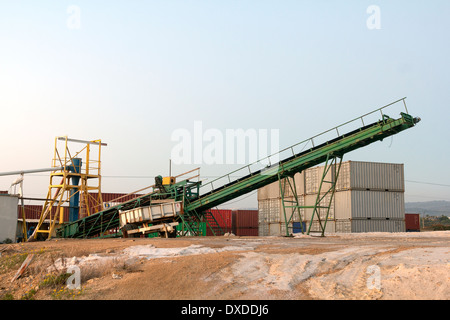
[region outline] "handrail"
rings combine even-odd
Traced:
[[[338,128],[340,128],[353,122],[361,120],[365,127],[364,118],[377,112],[381,112],[381,119],[384,124],[385,122],[385,118],[382,110],[402,101],[404,105],[406,113],[408,113],[405,101],[406,97],[404,97],[372,111],[339,125],[314,136],[283,149],[275,153],[258,160],[250,164],[246,165],[226,174],[215,179],[207,183],[200,186],[200,189],[204,188],[209,185],[211,185],[211,192],[215,191],[213,184],[215,182],[226,177],[230,180],[229,176],[232,174],[242,170],[248,168],[251,174],[250,166],[259,164],[264,160],[268,160],[269,167],[273,166],[270,161],[270,158],[280,154],[290,149],[295,157],[295,153],[293,148],[305,143],[306,143],[302,150],[303,150],[310,141],[314,148],[314,139],[332,131],[336,131],[339,137],[339,132]]]

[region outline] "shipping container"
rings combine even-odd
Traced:
[[[308,169],[304,171],[305,179],[305,194],[309,195],[310,194],[317,194],[320,188],[321,193],[325,193],[328,189],[329,190],[332,184],[330,183],[334,182],[334,171],[333,166],[329,167],[326,173],[324,181],[322,183],[323,174],[324,176],[325,166],[318,166],[314,167]]]
[[[263,223],[259,222],[258,227],[258,235],[261,236],[268,236],[269,234],[269,224],[267,223]]]
[[[209,236],[220,235],[226,233],[232,232],[232,209],[209,209],[206,217],[210,227],[208,226],[206,229],[206,235]]]
[[[318,207],[327,207],[327,208],[317,208],[317,212],[315,216],[316,220],[318,213],[321,219],[325,219],[327,216],[327,211],[328,213],[328,219],[334,219],[335,215],[335,195],[331,199],[332,193],[322,194],[319,195],[315,194],[305,195],[305,206],[312,207],[310,206],[315,206],[317,200],[319,197],[319,203]],[[311,220],[314,209],[312,208],[305,208],[305,220]],[[328,211],[328,207],[330,207]]]
[[[351,161],[347,161],[342,163],[339,174],[338,180],[336,183],[336,190],[340,191],[349,190],[367,190],[390,191],[404,192],[404,164]],[[295,182],[298,195],[309,194],[315,194],[318,192],[325,168],[325,166],[315,166],[295,175]],[[277,181],[258,190],[258,200],[271,199],[280,197],[279,182]],[[335,182],[334,167],[332,166],[328,171],[322,184],[321,191],[322,193],[328,190],[331,186],[330,182]],[[286,189],[285,196],[292,196],[291,190]]]
[[[277,181],[258,189],[257,194],[257,199],[260,200],[264,200],[268,199],[279,198],[280,196],[280,190],[279,181]]]
[[[280,224],[280,235],[283,236],[292,235],[293,233],[293,223],[292,221],[287,224],[287,227],[288,233],[286,233],[286,222],[284,221],[283,220]]]
[[[405,219],[352,219],[351,223],[351,227],[352,233],[356,233],[379,232],[387,232],[391,233],[400,232],[405,232]]]
[[[420,215],[418,214],[410,214],[406,213],[405,216],[405,226],[406,232],[419,232],[420,230]]]
[[[295,233],[301,233],[300,222],[291,222],[287,224],[288,233],[286,233],[286,222],[282,221],[278,223],[259,224],[259,236],[282,236],[291,235]],[[328,220],[325,226],[325,233],[336,233],[336,220]],[[315,231],[320,231],[320,226],[318,221],[314,220],[311,225],[311,235]],[[304,233],[306,233],[310,226],[310,221],[303,221],[302,223],[304,227]],[[321,221],[322,226],[324,225],[324,221]]]
[[[280,232],[280,209],[279,211],[280,199],[278,198],[276,199],[267,199],[258,201],[258,234],[261,236],[278,235]]]
[[[17,211],[18,213],[18,219],[22,220],[23,218],[23,211],[25,211],[25,217],[27,221],[29,220],[33,221],[34,220],[39,220],[41,216],[43,208],[43,206],[41,205],[24,205],[24,210],[23,210],[21,205],[18,205]],[[69,207],[65,206],[63,206],[63,222],[68,222],[69,220]],[[53,206],[51,212],[52,212],[51,216],[57,218],[57,222],[59,222],[60,218],[60,210],[56,215],[57,210],[57,206]],[[46,219],[50,219],[50,215],[48,215]]]
[[[297,222],[293,222],[293,233],[306,233],[307,230],[306,221],[301,222],[303,223]]]
[[[368,162],[352,161],[342,162],[342,164],[336,184],[336,191],[349,190],[367,190],[390,191],[404,192],[404,165],[402,164]]]
[[[281,221],[285,221],[283,208],[280,197],[276,199],[270,199],[262,200],[258,201],[258,223],[280,223]],[[292,213],[291,208],[286,208],[287,216]],[[298,214],[294,215],[295,221],[299,220]],[[301,201],[299,196],[299,202]],[[288,205],[287,203],[284,204]]]
[[[351,233],[352,231],[352,220],[350,219],[336,219],[335,222],[335,232],[338,233]]]
[[[272,223],[279,223],[280,221],[280,198],[276,198],[278,199],[269,199],[269,208],[268,206],[269,212],[269,222]]]
[[[325,226],[325,235],[328,233],[335,233],[336,231],[336,221],[334,220],[327,220],[326,222],[321,220],[321,222],[319,225],[319,221],[315,220],[314,220],[311,225],[311,229],[310,230],[311,234],[314,234],[318,232],[322,232],[321,229],[320,225]],[[307,221],[306,224],[307,230],[308,230],[310,225],[310,221]]]
[[[269,199],[264,199],[266,200],[258,200],[258,222],[259,224],[264,223],[268,223],[269,221]]]
[[[232,231],[234,235],[241,236],[258,236],[258,210],[232,210]]]
[[[258,235],[261,236],[279,236],[281,232],[281,223],[279,222],[275,222],[277,223],[259,223],[258,226]]]
[[[274,199],[258,200],[258,211],[259,236],[275,235],[286,235],[286,220],[289,221],[288,226],[289,235],[293,233],[293,223],[303,221],[310,220],[312,215],[313,209],[299,208],[302,217],[300,217],[297,210],[292,216],[293,208],[289,206],[297,205],[294,197],[288,197],[284,199],[285,206],[283,211],[282,198]],[[314,205],[317,197],[316,195],[308,195],[304,196],[297,196],[299,206]],[[321,219],[325,219],[326,215],[326,209],[320,208],[318,212]],[[328,200],[329,203],[331,195],[327,195],[321,200],[321,205],[325,205]],[[332,203],[328,219],[333,220],[334,205],[332,200]],[[308,203],[304,200],[308,198]],[[318,220],[317,216],[315,216],[315,220]]]
[[[269,223],[268,230],[269,228],[269,236],[279,236],[281,233],[281,222],[272,222],[274,223]]]
[[[304,195],[305,193],[305,176],[304,172],[300,172],[302,173],[296,173],[293,180],[291,177],[282,179],[281,182],[281,186],[284,191],[284,197],[290,197],[294,196],[294,190],[297,195]],[[278,197],[281,197],[281,189],[278,193]],[[278,184],[278,188],[280,188],[278,180],[275,184]]]
[[[0,243],[8,239],[14,242],[16,241],[17,219],[17,209],[19,200],[17,195],[0,194]]]
[[[336,192],[334,198],[334,217],[337,219],[373,218],[379,218],[404,219],[404,192],[398,192],[373,191],[357,190],[350,190],[348,191],[344,191]]]
[[[284,196],[287,197],[293,196],[292,190],[295,186],[296,193],[299,195],[305,195],[305,176],[304,172],[294,174],[294,181],[290,178],[286,178],[281,180],[281,185],[284,190]],[[281,197],[280,184],[279,180],[274,182],[259,189],[258,188],[258,192],[257,199],[260,200],[273,199]]]
[[[405,232],[405,221],[400,219],[343,219],[335,220],[336,233],[350,233],[379,232]]]
[[[318,192],[319,180],[319,167],[312,167],[314,168],[310,168],[305,171],[305,190],[306,194],[314,194]]]
[[[305,195],[306,190],[305,189],[305,171],[303,171],[294,175],[296,189],[297,195]]]
[[[305,220],[305,209],[303,208],[293,208],[293,206],[297,206],[297,202],[299,207],[300,206],[304,206],[305,204],[305,197],[303,196],[297,196],[297,198],[293,197],[288,197],[284,199],[284,210],[283,207],[283,202],[280,198],[280,215],[281,221],[289,220],[294,221],[296,222],[301,220]],[[286,214],[286,218],[285,220],[285,216]]]

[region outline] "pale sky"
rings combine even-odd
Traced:
[[[345,155],[344,160],[405,163],[406,201],[450,200],[449,137],[450,74],[449,57],[450,1],[266,1],[262,0],[192,1],[12,1],[0,1],[0,119],[1,145],[0,172],[50,167],[55,137],[67,135],[71,138],[89,140],[100,139],[108,144],[102,152],[103,191],[127,193],[152,184],[154,175],[168,175],[171,150],[176,144],[170,137],[177,128],[193,132],[194,121],[201,121],[204,129],[216,129],[224,133],[228,129],[279,129],[279,145],[283,148],[406,96],[409,113],[422,119],[417,126],[383,141]],[[24,189],[26,197],[46,197],[49,182],[47,173],[26,175]],[[240,167],[223,164],[200,165],[202,177],[210,179]],[[367,23],[374,16],[366,10],[373,4],[379,8],[379,28],[371,29]],[[233,207],[257,207],[255,194],[229,205]],[[0,190],[7,190],[16,176],[0,177]],[[173,165],[172,172],[178,174],[199,165]]]

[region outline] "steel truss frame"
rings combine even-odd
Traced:
[[[62,214],[63,204],[68,204],[75,196],[79,197],[79,208],[86,210],[82,215],[89,216],[95,213],[103,210],[103,202],[101,194],[101,147],[108,145],[100,140],[87,141],[74,139],[63,137],[55,137],[54,155],[52,161],[52,168],[55,168],[50,175],[50,180],[47,197],[40,216],[38,224],[32,235],[27,241],[37,240],[38,234],[45,234],[49,240],[55,234],[55,230],[57,225],[62,223]],[[69,147],[69,142],[80,143],[85,145],[79,151],[72,153]],[[92,149],[91,145],[98,146],[97,157],[91,156]],[[47,219],[49,222],[48,230],[43,226]],[[97,193],[96,198],[89,194],[91,190]],[[93,204],[94,212],[90,212],[91,204]],[[59,145],[57,141],[63,141],[63,146]],[[54,178],[58,179],[55,184]],[[96,185],[93,181],[97,181]]]
[[[313,206],[300,205],[294,177],[290,176],[283,178],[282,179],[279,173],[279,186],[281,198],[281,203],[283,210],[286,236],[292,236],[289,232],[289,224],[293,219],[295,214],[298,214],[300,225],[301,234],[319,233],[322,238],[325,234],[325,230],[336,189],[336,184],[338,180],[342,162],[343,156],[335,156],[331,154],[327,154],[325,165],[319,185],[315,202]],[[307,228],[304,228],[303,221],[306,216],[306,213],[302,218],[302,208],[305,213],[307,209],[312,209],[312,214]],[[293,200],[287,198],[286,196],[287,190],[290,190],[293,196]],[[332,174],[332,178],[331,181],[326,180],[326,177],[331,170]],[[317,230],[312,230],[313,222],[317,222],[318,228]],[[326,191],[322,193],[322,190],[325,184],[329,184],[329,188],[324,187]],[[323,200],[330,194],[329,201],[324,203]],[[325,210],[326,213],[325,217],[321,216],[321,210]],[[291,215],[287,214],[287,209],[291,209]]]

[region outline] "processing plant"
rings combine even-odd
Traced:
[[[354,150],[362,148],[413,127],[421,120],[409,114],[403,98],[282,150],[204,184],[199,178],[198,168],[177,176],[157,176],[153,185],[148,187],[149,192],[108,208],[103,208],[101,194],[100,154],[101,147],[107,145],[98,140],[86,141],[57,137],[55,144],[55,150],[48,195],[40,219],[51,219],[50,228],[44,230],[38,226],[28,241],[37,240],[39,235],[47,239],[54,237],[69,238],[122,237],[137,237],[151,233],[159,233],[161,237],[196,236],[201,234],[201,224],[206,224],[213,233],[221,229],[209,210],[236,198],[274,183],[278,183],[282,200],[285,194],[289,194],[289,204],[282,203],[291,210],[284,218],[287,226],[296,216],[302,233],[324,235],[330,209],[330,204],[334,197],[344,155]],[[307,206],[298,199],[294,176],[320,164],[324,165],[314,200]],[[69,222],[60,224],[59,211],[63,204],[69,202],[71,210]],[[385,113],[387,108],[395,104],[403,104],[404,110],[398,118],[392,118]],[[80,151],[72,153],[68,148],[68,141],[81,143],[86,146]],[[301,210],[307,208],[312,211],[309,224],[303,224]],[[83,212],[80,218],[80,208],[90,208],[93,200],[99,210]],[[367,117],[379,114],[379,121],[367,123]],[[343,132],[348,124],[359,124],[356,129],[347,132]],[[57,140],[65,142],[64,148],[59,150],[56,145]],[[97,158],[91,156],[92,146],[98,148]],[[328,137],[330,133],[335,134],[333,138],[318,143],[323,137]],[[334,180],[329,182],[326,177],[332,171]],[[90,199],[92,190],[97,194],[97,199]],[[53,183],[54,177],[61,180]],[[239,178],[231,178],[239,174]]]

